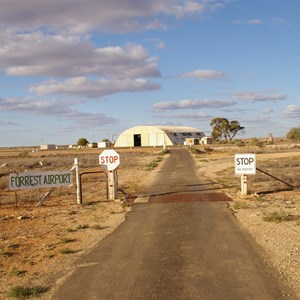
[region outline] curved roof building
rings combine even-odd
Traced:
[[[151,146],[164,146],[183,145],[187,139],[200,139],[205,136],[204,133],[195,128],[182,126],[137,126],[128,129],[121,133],[118,138],[115,144],[115,147],[128,147]]]

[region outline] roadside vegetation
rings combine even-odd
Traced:
[[[11,288],[8,294],[8,296],[16,299],[26,299],[32,297],[37,297],[41,294],[46,292],[48,289],[44,287],[40,286],[17,286],[12,288]]]
[[[289,130],[287,134],[287,138],[294,141],[300,141],[300,127],[296,128],[293,128]]]

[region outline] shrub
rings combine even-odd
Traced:
[[[64,248],[60,250],[60,253],[63,254],[72,254],[76,252],[77,251],[68,248]]]
[[[147,164],[147,170],[151,170],[158,166],[158,162],[157,161],[153,161]]]
[[[250,146],[254,146],[262,148],[264,146],[264,142],[257,139],[257,138],[253,138],[248,142]]]
[[[164,155],[170,153],[170,150],[167,148],[166,148],[162,150],[161,153],[162,154]]]
[[[80,224],[75,228],[79,229],[77,230],[86,229],[90,227],[89,225],[85,224]]]
[[[13,298],[21,299],[25,299],[31,297],[36,297],[42,293],[46,292],[48,289],[44,287],[40,286],[18,286],[11,288],[11,290],[9,292],[9,296]]]
[[[284,211],[282,210],[278,211],[274,211],[266,213],[264,213],[263,218],[264,221],[271,222],[277,222],[287,221],[291,220],[291,216]]]
[[[300,141],[300,127],[296,128],[294,128],[290,129],[286,136],[288,137],[286,138],[296,141]]]
[[[246,202],[237,201],[235,202],[234,203],[233,208],[237,210],[240,209],[246,209],[250,207],[250,204]]]

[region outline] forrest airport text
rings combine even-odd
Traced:
[[[51,187],[64,186],[72,184],[72,172],[47,172],[49,173],[29,174],[24,173],[20,174],[10,174],[10,189],[34,188]]]

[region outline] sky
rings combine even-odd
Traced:
[[[267,137],[270,132],[275,137],[284,137],[291,128],[300,127],[300,1],[295,0],[87,0],[0,0],[0,147],[48,144],[64,145],[75,144],[79,138],[84,137],[90,142],[98,142],[105,138],[115,141],[119,134],[129,128],[140,125],[194,126],[209,136],[212,129],[210,123],[213,118],[220,117],[238,121],[245,129],[245,133],[237,138]]]

